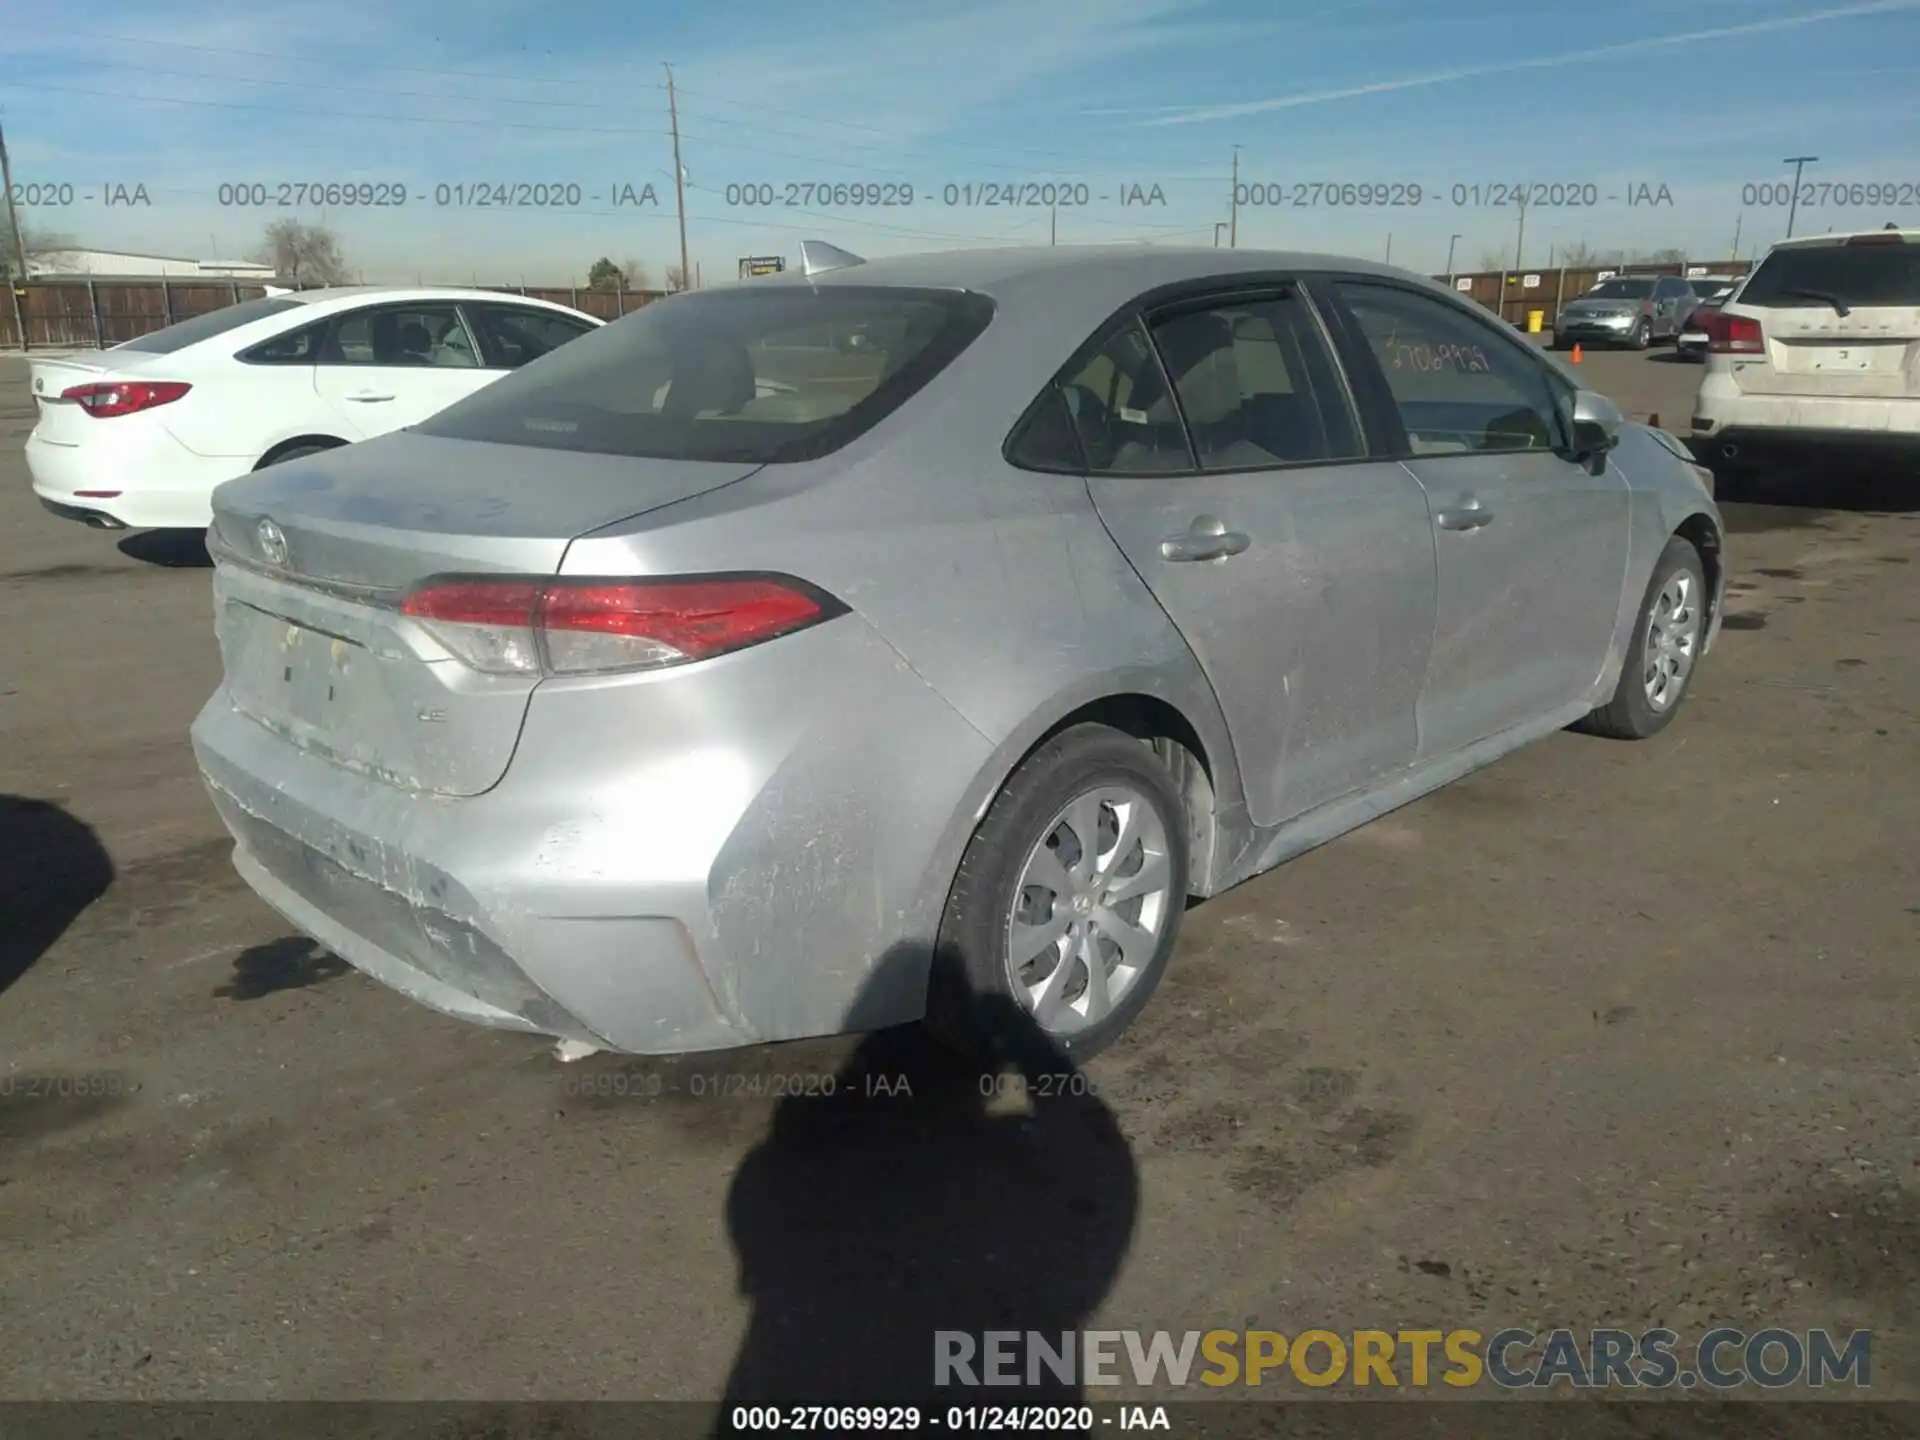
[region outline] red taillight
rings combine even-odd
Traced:
[[[1699,324],[1708,336],[1709,353],[1734,354],[1764,354],[1764,340],[1760,323],[1750,318],[1726,315],[1723,311],[1715,310],[1699,318]]]
[[[110,418],[139,412],[176,401],[188,393],[192,386],[183,382],[157,381],[91,382],[69,388],[61,393],[60,400],[78,403],[88,414],[99,418]]]
[[[839,614],[842,608],[821,593],[785,577],[746,575],[661,581],[484,579],[468,578],[429,581],[406,597],[401,611],[420,620],[467,664],[490,673],[582,674],[665,666],[710,658],[792,632]]]

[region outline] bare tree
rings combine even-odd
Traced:
[[[665,288],[670,292],[679,292],[687,289],[686,278],[680,266],[676,265],[669,265],[665,272]]]
[[[1667,247],[1645,252],[1644,263],[1657,264],[1679,264],[1684,262],[1686,255],[1685,249],[1677,247]]]
[[[1560,253],[1558,263],[1568,268],[1591,268],[1600,264],[1601,256],[1599,250],[1584,240],[1565,246]]]
[[[331,285],[344,283],[350,273],[338,234],[327,226],[287,218],[272,222],[267,226],[258,255],[261,260],[274,266],[276,275],[297,285],[310,284]]]
[[[50,258],[62,252],[76,248],[76,241],[69,234],[46,229],[22,214],[18,219],[20,233],[29,267],[36,261]],[[13,226],[16,218],[8,198],[0,195],[0,273],[10,278],[19,278],[19,262],[15,251]]]
[[[1484,247],[1480,253],[1480,267],[1482,271],[1504,272],[1509,264],[1506,252],[1498,246]]]
[[[646,267],[639,259],[629,257],[622,264],[622,270],[625,280],[626,290],[645,290],[651,287]]]

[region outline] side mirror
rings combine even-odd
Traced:
[[[1624,418],[1617,406],[1605,396],[1593,391],[1583,389],[1575,393],[1571,427],[1574,453],[1584,459],[1604,454],[1618,444]]]

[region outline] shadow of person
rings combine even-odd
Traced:
[[[0,994],[21,978],[70,926],[72,922],[107,890],[114,877],[114,866],[92,828],[53,803],[12,795],[0,795]]]
[[[725,1218],[753,1315],[728,1381],[714,1433],[735,1434],[734,1407],[773,1404],[918,1404],[926,1415],[955,1403],[1073,1405],[1083,1401],[1077,1362],[1070,1381],[1043,1363],[1030,1375],[1023,1357],[1009,1368],[1018,1384],[970,1387],[937,1367],[943,1332],[961,1332],[943,1353],[970,1354],[973,1375],[984,1381],[984,1331],[1037,1332],[1057,1352],[1064,1332],[1078,1330],[1108,1291],[1130,1243],[1140,1199],[1136,1167],[1119,1125],[1072,1061],[1011,1001],[975,998],[972,1031],[994,1037],[977,1061],[939,1047],[917,1026],[874,1032],[820,1091],[782,1100],[761,1143],[743,1161],[730,1188]],[[868,986],[869,994],[916,981],[929,967],[909,949],[887,955]],[[958,986],[958,962],[942,953],[931,966],[936,986]]]

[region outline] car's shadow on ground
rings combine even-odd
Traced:
[[[22,977],[88,907],[103,895],[114,879],[114,866],[94,830],[55,803],[13,795],[0,795],[0,993]]]
[[[167,529],[132,532],[119,540],[117,546],[121,553],[141,562],[165,568],[209,568],[213,564],[206,547],[204,530]]]
[[[724,1217],[752,1315],[729,1378],[715,1431],[733,1434],[733,1406],[844,1401],[932,1406],[967,1398],[1057,1405],[1081,1403],[1081,1386],[1045,1368],[987,1392],[952,1389],[936,1365],[942,1331],[951,1354],[970,1348],[978,1376],[983,1331],[1039,1332],[1054,1346],[1086,1322],[1110,1288],[1130,1244],[1140,1204],[1138,1175],[1130,1148],[1112,1111],[1092,1092],[1076,1064],[1012,1002],[992,1000],[977,1011],[999,1042],[991,1059],[966,1060],[933,1043],[917,1025],[869,1034],[821,1093],[790,1095],[777,1106],[765,1138],[743,1159],[729,1190]],[[909,947],[899,947],[874,972],[882,989],[925,972]]]
[[[1775,530],[1820,528],[1834,515],[1847,512],[1908,515],[1920,512],[1920,473],[1885,467],[1833,464],[1774,468],[1760,471],[1718,496],[1731,533],[1756,533]]]

